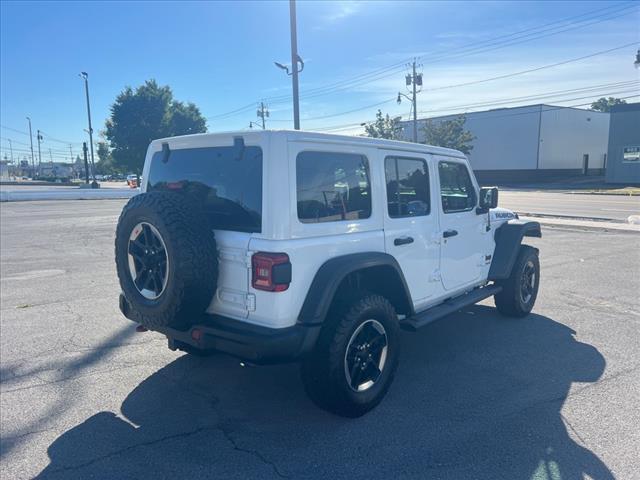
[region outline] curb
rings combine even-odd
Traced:
[[[575,191],[563,192],[567,194],[582,195],[598,195],[603,196],[626,197],[640,197],[640,193],[627,193],[619,192],[621,193],[605,192],[591,192]]]
[[[621,224],[628,224],[624,220],[614,219],[602,217],[589,217],[575,216],[555,214],[543,214],[527,212],[515,212],[519,215],[522,216],[540,218],[561,219],[581,221],[594,222],[601,222]]]
[[[535,215],[529,216],[523,214],[519,217],[524,220],[538,221],[541,225],[549,227],[570,227],[579,228],[584,230],[613,232],[640,233],[640,225],[630,224],[622,222],[613,222],[605,220],[595,220],[573,219],[569,217],[564,217],[560,218],[556,217]]]
[[[82,189],[78,188],[77,190],[61,191],[0,191],[0,202],[38,201],[65,200],[90,200],[113,199],[129,199],[140,191],[137,189],[124,190],[116,189]]]

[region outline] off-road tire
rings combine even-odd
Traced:
[[[115,243],[115,253],[117,272],[121,288],[131,307],[128,317],[151,330],[165,327],[184,329],[205,312],[215,292],[218,272],[217,253],[216,244],[211,226],[198,206],[193,204],[177,193],[150,192],[137,195],[130,199],[124,208],[118,221]],[[144,297],[136,288],[129,270],[128,259],[129,238],[133,229],[140,222],[147,222],[157,229],[165,243],[169,266],[168,280],[165,288],[158,298],[152,300]]]
[[[516,317],[524,317],[530,313],[535,303],[538,292],[540,280],[540,267],[538,253],[538,249],[527,245],[521,245],[518,256],[515,262],[510,275],[507,279],[497,282],[502,287],[502,291],[494,296],[495,305],[500,313],[507,316]],[[527,299],[523,298],[523,275],[525,275],[525,269],[530,268],[532,265],[535,273],[534,285],[525,297],[531,296]]]
[[[301,376],[306,392],[316,405],[337,415],[348,417],[359,417],[377,406],[386,394],[392,382],[399,361],[399,328],[396,311],[387,299],[379,295],[362,292],[348,299],[335,303],[330,310],[314,350],[308,358],[304,359],[301,368]],[[373,319],[382,324],[387,336],[387,359],[378,379],[368,390],[357,392],[350,387],[345,370],[345,357],[347,345],[357,328],[369,319]]]

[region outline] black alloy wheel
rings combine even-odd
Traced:
[[[131,278],[138,292],[147,299],[151,300],[158,299],[166,289],[169,273],[169,261],[166,246],[159,231],[152,225],[146,222],[139,222],[133,229],[129,238],[128,249],[128,262]]]

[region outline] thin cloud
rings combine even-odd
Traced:
[[[362,10],[363,4],[362,2],[348,1],[342,1],[340,2],[327,2],[326,5],[330,5],[333,7],[330,12],[320,16],[320,21],[315,28],[318,29],[322,29],[342,22],[358,13]]]

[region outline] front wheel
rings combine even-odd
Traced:
[[[494,296],[496,306],[500,313],[508,316],[521,317],[525,316],[530,313],[534,305],[538,292],[540,280],[540,267],[537,248],[526,245],[522,245],[510,276],[508,279],[501,281],[498,284],[503,287],[502,291]]]
[[[391,385],[398,364],[399,352],[399,330],[396,312],[391,304],[382,296],[370,294],[362,294],[336,308],[332,309],[313,353],[303,362],[301,372],[305,389],[310,397],[318,406],[340,416],[355,417],[361,416],[378,405]]]

